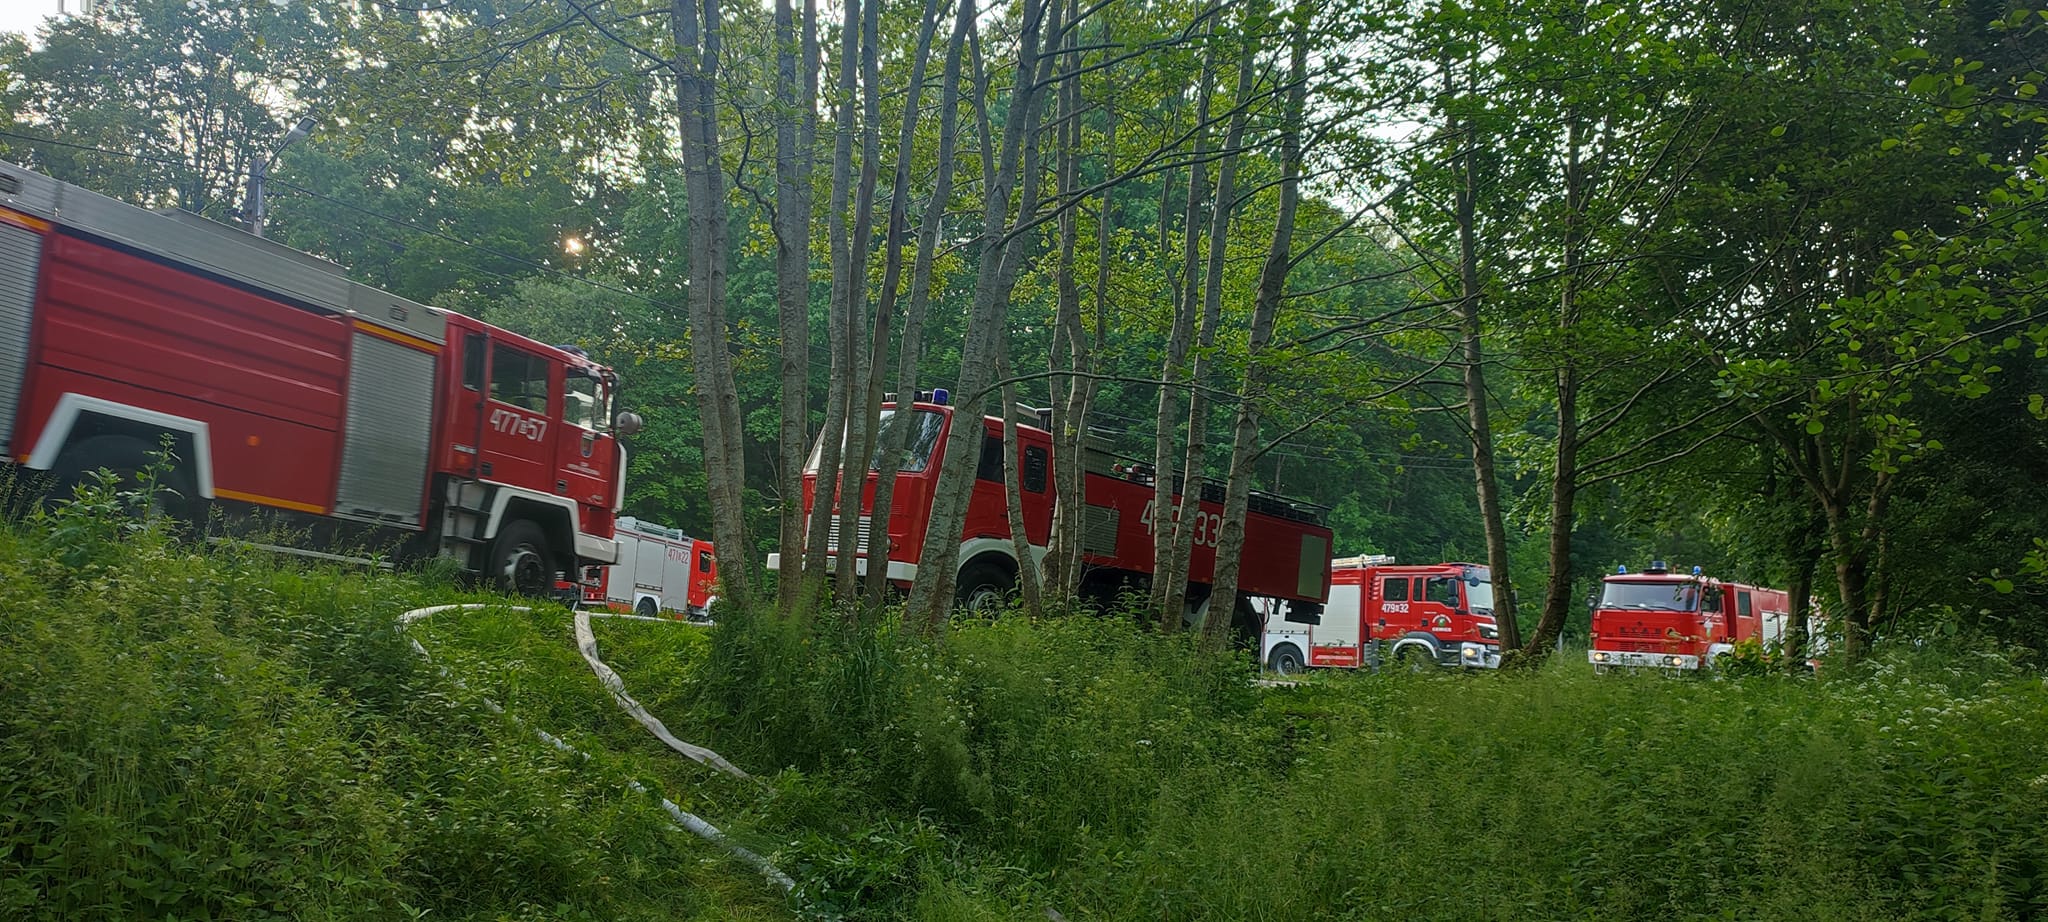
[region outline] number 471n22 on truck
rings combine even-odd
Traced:
[[[505,588],[538,595],[555,592],[558,578],[617,561],[613,519],[622,501],[625,453],[615,438],[638,428],[637,416],[609,412],[620,382],[576,350],[555,348],[464,316],[421,305],[351,281],[331,263],[187,213],[145,210],[0,162],[0,440],[7,464],[44,473],[64,492],[100,469],[135,476],[167,439],[174,449],[163,506],[181,519],[235,527],[278,523],[307,535],[301,551],[335,546],[392,549],[397,558],[445,557]]]

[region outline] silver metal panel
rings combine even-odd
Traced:
[[[417,527],[427,475],[432,411],[434,356],[359,331],[353,339],[341,475],[334,507],[337,514]]]
[[[367,321],[437,343],[445,342],[446,316],[439,310],[360,284],[350,284],[348,310]]]
[[[25,372],[41,237],[29,231],[0,224],[0,446],[5,446],[9,455],[22,453],[11,445],[12,427],[17,411]]]
[[[1117,538],[1120,525],[1120,511],[1114,507],[1087,505],[1084,509],[1082,548],[1083,553],[1098,556],[1115,556],[1117,552]]]
[[[43,217],[51,217],[57,207],[59,190],[62,185],[58,181],[10,163],[0,162],[0,204]]]

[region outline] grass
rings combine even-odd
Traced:
[[[481,706],[482,696],[502,693],[472,679],[465,692],[415,655],[394,626],[400,610],[452,596],[452,588],[402,576],[302,566],[257,552],[193,548],[122,518],[112,489],[101,488],[67,509],[0,533],[0,771],[0,917],[28,919],[787,919],[781,898],[697,839],[671,830],[652,800],[624,789],[633,760],[604,750],[588,765],[554,751],[516,723]]]
[[[1322,675],[1293,688],[1256,688],[1248,663],[1108,617],[957,621],[941,642],[873,626],[727,615],[719,627],[599,620],[598,645],[635,696],[685,738],[714,747],[761,780],[732,781],[669,752],[611,705],[575,651],[566,610],[498,607],[434,616],[411,631],[435,656],[423,664],[391,625],[404,607],[469,598],[438,580],[313,568],[237,550],[198,551],[122,520],[105,496],[0,535],[0,917],[43,918],[574,919],[830,917],[939,920],[1112,919],[2027,919],[2048,916],[2048,687],[2022,651],[1901,646],[1820,679],[1762,675],[1715,681],[1590,675],[1583,662],[1556,661],[1529,675]],[[723,854],[671,829],[630,778],[709,818],[800,881],[797,909]],[[529,727],[550,730],[593,756],[573,761],[533,739]]]

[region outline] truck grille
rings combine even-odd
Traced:
[[[863,515],[858,518],[856,533],[856,554],[863,555],[869,551],[872,520],[870,516]],[[838,516],[834,515],[828,525],[827,540],[828,553],[838,553],[839,524]]]

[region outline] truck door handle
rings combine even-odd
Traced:
[[[568,491],[568,486],[565,480],[558,480],[555,484],[555,489],[558,494],[566,495]]]

